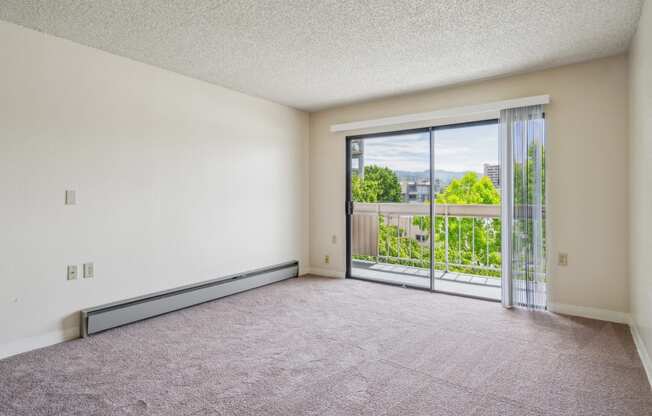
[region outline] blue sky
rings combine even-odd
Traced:
[[[435,138],[435,169],[451,171],[470,171],[483,172],[483,163],[498,163],[499,158],[498,137],[498,124],[436,130]],[[422,171],[429,169],[429,144],[428,133],[391,136],[364,140],[365,165],[373,164],[388,167],[393,170]]]

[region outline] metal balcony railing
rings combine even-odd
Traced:
[[[372,261],[378,263],[400,264],[423,268],[430,268],[430,207],[426,203],[354,203],[352,221],[352,254],[354,259]],[[435,270],[463,272],[476,275],[496,277],[500,277],[500,205],[465,205],[435,204],[435,230],[434,238]]]

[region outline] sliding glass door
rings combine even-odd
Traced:
[[[501,254],[499,132],[496,120],[483,122],[347,138],[347,276],[405,286],[496,300],[501,296]]]
[[[430,187],[431,141],[430,128],[396,133],[351,138],[347,141],[348,151],[347,200],[349,237],[348,252],[349,264],[349,276],[394,284],[427,289],[431,289]]]
[[[434,290],[497,300],[501,298],[501,230],[500,215],[501,211],[499,133],[497,120],[440,127],[433,129],[434,157],[434,238]]]

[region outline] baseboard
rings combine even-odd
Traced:
[[[317,275],[319,276],[328,277],[341,278],[345,278],[345,272],[343,271],[335,270],[331,269],[315,268],[310,268],[307,270],[307,274]]]
[[[6,358],[18,354],[68,341],[80,337],[79,328],[76,326],[60,330],[54,331],[41,335],[19,339],[0,346],[0,359]]]
[[[648,351],[644,342],[633,319],[630,323],[630,330],[640,358],[647,376],[650,385],[652,388],[652,358],[649,351]]]
[[[623,312],[604,309],[595,308],[572,305],[551,303],[547,307],[551,312],[587,318],[623,324],[629,324],[630,321],[629,314]]]

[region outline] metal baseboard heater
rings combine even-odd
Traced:
[[[122,301],[115,302],[87,309],[81,311],[81,333],[84,337],[113,328],[160,315],[252,289],[298,276],[299,266],[297,261],[292,261],[274,266],[237,274],[138,297]]]

